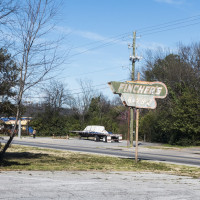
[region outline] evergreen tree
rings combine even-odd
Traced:
[[[167,85],[168,89],[168,96],[163,100],[157,100],[158,105],[155,111],[144,112],[142,119],[141,118],[140,130],[143,134],[147,135],[147,139],[151,141],[157,142],[161,142],[173,144],[186,145],[196,145],[200,143],[200,115],[199,117],[200,109],[200,83],[200,71],[199,62],[197,58],[200,56],[200,45],[193,45],[188,48],[181,46],[179,50],[177,55],[173,54],[170,54],[163,58],[157,58],[148,62],[145,71],[144,70],[145,79],[149,81],[162,81]]]
[[[0,111],[1,115],[5,115],[9,116],[14,114],[15,108],[13,104],[11,103],[10,99],[15,96],[15,93],[14,88],[18,83],[18,76],[19,72],[18,68],[16,64],[12,58],[10,54],[7,53],[7,50],[3,49],[0,49],[0,95],[1,99],[0,106]]]

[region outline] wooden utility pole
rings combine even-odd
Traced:
[[[136,164],[138,160],[138,137],[139,133],[138,135],[139,125],[139,110],[137,107],[136,112],[136,128],[135,143],[135,160]],[[140,78],[140,74],[138,71],[137,79],[139,82]]]
[[[136,38],[136,32],[133,32],[133,45],[132,43],[133,50],[133,54],[134,55],[130,56],[130,60],[132,61],[132,67],[131,80],[134,81],[135,79],[135,66],[136,58],[135,54]],[[130,132],[130,147],[133,147],[133,130],[134,114],[134,108],[130,108],[130,130],[129,128]]]
[[[132,108],[128,107],[128,128],[127,141],[127,147],[131,146],[130,145],[130,109]]]

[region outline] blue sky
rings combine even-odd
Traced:
[[[137,54],[144,57],[144,53],[148,48],[155,49],[159,47],[168,48],[174,50],[179,42],[185,44],[189,44],[200,40],[200,1],[196,0],[64,0],[62,7],[57,17],[57,21],[55,33],[65,36],[59,49],[69,53],[65,58],[65,62],[62,66],[62,70],[57,73],[56,79],[64,83],[68,89],[75,93],[80,92],[78,80],[89,80],[97,91],[102,93],[111,98],[114,97],[110,89],[107,85],[107,82],[112,81],[128,80],[131,68],[131,64],[129,58],[131,51],[127,45],[132,43],[132,35],[133,31],[137,31],[137,36],[141,37],[136,39],[137,49]],[[143,66],[143,61],[136,63],[136,71]],[[163,27],[155,26],[163,23]],[[116,35],[121,38],[116,40]],[[176,25],[172,26],[173,22]]]

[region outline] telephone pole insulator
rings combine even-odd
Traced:
[[[133,56],[133,55],[129,57],[129,60],[133,62],[139,61],[142,57],[137,56]]]

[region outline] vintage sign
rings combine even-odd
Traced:
[[[168,92],[165,84],[161,82],[155,82],[137,81],[117,82],[112,81],[108,83],[110,87],[114,94],[119,94],[124,105],[131,107],[155,109],[157,105],[155,98],[165,98]]]

